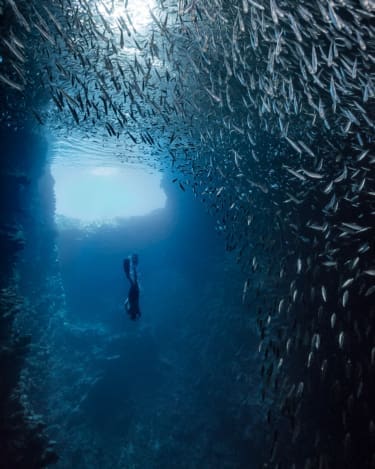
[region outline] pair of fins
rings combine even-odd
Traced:
[[[124,272],[128,279],[130,279],[130,270],[131,262],[133,265],[133,269],[135,269],[138,265],[138,255],[136,254],[132,254],[132,255],[125,259],[124,258],[123,264]]]

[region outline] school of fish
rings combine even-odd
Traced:
[[[52,0],[48,1],[2,0],[0,4],[1,41],[0,84],[9,101],[0,116],[3,121],[10,120],[12,112],[24,117],[30,108],[35,124],[49,127],[52,131],[79,132],[81,138],[117,139],[130,154],[133,147],[150,147],[157,161],[176,170],[178,184],[184,192],[189,186],[217,220],[217,227],[226,238],[227,248],[234,251],[245,276],[242,300],[259,327],[260,398],[264,403],[268,454],[264,468],[375,468],[375,339],[374,328],[375,283],[374,234],[375,196],[374,174],[375,158],[374,134],[375,118],[375,0],[159,0],[149,7],[147,28],[138,26],[129,11],[132,0]]]

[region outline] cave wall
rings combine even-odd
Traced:
[[[38,326],[46,319],[42,310],[36,312],[32,304],[31,283],[34,288],[46,278],[47,272],[54,263],[53,194],[53,185],[46,168],[47,145],[41,136],[30,130],[4,126],[0,130],[1,151],[0,156],[0,247],[1,251],[0,276],[0,359],[1,375],[0,398],[0,444],[1,464],[2,468],[36,468],[43,467],[57,459],[45,433],[45,424],[42,420],[28,404],[25,392],[29,384],[25,378],[24,372],[31,354],[31,349],[38,339]],[[36,324],[27,323],[32,316],[37,316],[38,320]],[[25,268],[34,265],[34,270],[26,272]]]

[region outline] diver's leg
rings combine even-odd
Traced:
[[[130,262],[129,258],[125,258],[123,261],[123,268],[126,276],[130,275],[129,274],[130,268]]]

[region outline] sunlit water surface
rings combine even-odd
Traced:
[[[55,140],[50,146],[51,171],[55,186],[56,221],[60,228],[64,226],[78,225],[85,226],[91,225],[114,224],[117,220],[138,216],[145,216],[155,210],[164,208],[166,203],[166,195],[161,186],[162,173],[146,163],[137,163],[121,161],[118,156],[119,150],[118,145],[108,142],[101,144],[93,140],[71,138],[70,140]]]

